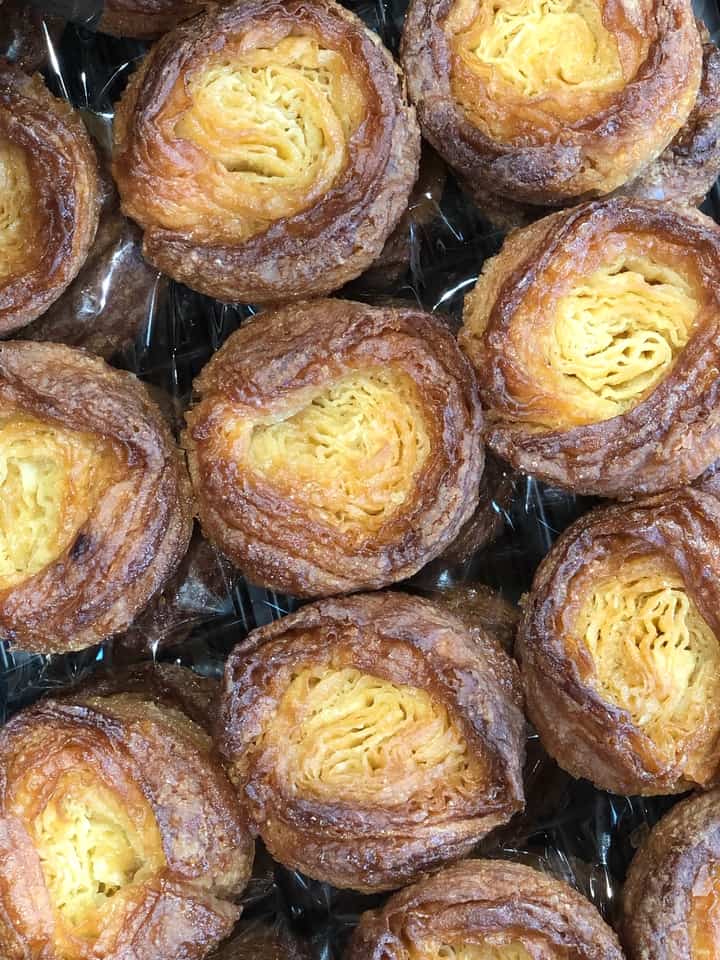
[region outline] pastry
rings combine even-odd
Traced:
[[[487,441],[491,449],[521,471],[575,492],[620,498],[683,486],[701,474],[720,454],[720,404],[718,400],[720,229],[705,215],[651,202],[620,198],[592,203],[551,215],[508,237],[499,255],[486,263],[476,288],[466,298],[460,342],[476,368],[483,405],[487,412]]]
[[[134,376],[111,369],[102,361],[62,345],[27,342],[0,343],[0,632],[26,651],[57,652],[88,647],[125,628],[178,567],[193,532],[191,492],[184,461],[157,406]]]
[[[653,829],[634,858],[622,893],[623,913],[621,933],[630,960],[712,960],[717,956],[720,943],[720,791],[714,790],[678,803]]]
[[[37,317],[60,296],[83,264],[96,233],[100,200],[100,186],[95,152],[81,119],[67,103],[52,97],[39,76],[28,77],[16,66],[0,61],[0,335],[6,335],[24,326]]]
[[[434,602],[445,607],[457,617],[463,621],[468,629],[473,631],[479,628],[480,632],[491,635],[509,655],[513,656],[515,640],[520,614],[517,607],[504,598],[502,594],[481,583],[466,583],[438,589],[431,595]]]
[[[132,693],[58,701],[47,700],[15,716],[0,732],[0,953],[5,960],[24,960],[30,956],[58,960],[178,960],[200,960],[231,931],[240,912],[234,901],[249,880],[254,848],[232,787],[213,754],[211,738],[179,710]]]
[[[471,632],[452,614],[425,600],[390,591],[316,603],[254,632],[232,652],[225,669],[217,742],[254,828],[273,857],[286,866],[339,887],[368,892],[395,888],[466,854],[481,837],[523,808],[522,771],[525,729],[515,664],[489,635]]]
[[[170,30],[182,21],[200,12],[210,5],[209,0],[105,0],[98,26],[99,30],[120,37],[151,38]]]
[[[394,895],[381,908],[364,913],[353,936],[346,960],[434,960],[438,958],[461,958],[465,960],[623,960],[623,955],[615,935],[591,903],[565,883],[525,865],[501,860],[470,860],[455,865]]]
[[[184,438],[203,531],[251,581],[299,596],[317,596],[379,587],[410,576],[452,542],[476,507],[482,466],[481,414],[472,371],[445,325],[417,309],[368,306],[338,299],[297,304],[259,315],[234,334],[195,380],[198,403],[188,414]]]
[[[528,714],[549,754],[570,774],[591,780],[598,788],[625,795],[664,795],[712,785],[717,779],[720,759],[720,560],[720,498],[706,484],[632,504],[596,509],[580,518],[557,541],[537,571],[519,629],[518,644]]]
[[[240,927],[231,939],[223,943],[209,960],[311,960],[312,954],[306,942],[298,937],[287,925],[281,917],[272,922],[256,919]]]
[[[543,205],[564,205],[609,194],[637,176],[666,149],[689,118],[698,99],[703,65],[702,39],[689,0],[652,0],[640,8],[622,0],[617,5],[595,0],[500,0],[492,5],[476,0],[412,0],[404,23],[402,61],[424,135],[456,171],[470,192],[497,194],[516,202]]]
[[[250,0],[208,12],[169,33],[154,47],[130,83],[117,110],[114,129],[114,172],[125,212],[144,229],[144,256],[163,272],[199,291],[224,301],[273,302],[327,294],[360,274],[376,259],[405,210],[418,169],[420,140],[413,109],[406,104],[397,69],[387,51],[355,15],[332,0]]]

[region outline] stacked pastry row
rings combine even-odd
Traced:
[[[0,731],[0,854],[0,949],[7,960],[39,955],[50,960],[201,960],[231,933],[240,914],[239,902],[250,875],[257,836],[277,861],[319,880],[370,894],[412,884],[362,918],[349,947],[348,960],[465,957],[476,960],[623,960],[621,944],[591,904],[562,881],[517,862],[468,860],[456,864],[477,842],[523,807],[522,769],[524,729],[517,668],[482,621],[468,624],[440,605],[394,592],[321,601],[252,634],[231,653],[221,687],[180,667],[147,665],[94,677],[85,685],[21,711]],[[717,954],[720,892],[720,793],[715,790],[678,804],[653,830],[634,859],[625,888],[618,932],[631,960],[697,960]]]

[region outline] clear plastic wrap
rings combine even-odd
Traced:
[[[140,257],[137,231],[119,214],[116,195],[109,179],[98,242],[79,277],[50,312],[22,333],[27,337],[62,340],[97,352],[150,383],[176,427],[191,394],[193,378],[225,339],[253,310],[251,306],[219,304],[176,284],[147,267]],[[249,585],[198,535],[179,572],[126,636],[77,654],[47,657],[23,654],[0,643],[0,721],[42,694],[90,673],[100,662],[110,666],[153,657],[180,662],[207,676],[220,675],[226,654],[249,630],[293,609],[297,601]],[[485,840],[477,851],[483,855],[515,858],[537,865],[575,884],[612,922],[622,881],[635,845],[673,801],[612,797],[566,775],[545,756],[536,737],[529,736],[526,776],[527,811]],[[359,299],[390,298],[415,302],[458,325],[464,293],[473,285],[482,263],[498,249],[503,236],[480,216],[436,157],[425,158],[420,187],[381,264],[348,288],[347,295]],[[0,52],[26,58],[26,65],[41,68],[52,91],[78,106],[105,159],[109,148],[113,106],[147,46],[139,41],[117,39],[91,31],[101,3],[83,2],[82,25],[29,14],[8,18],[7,36],[0,31]],[[506,476],[498,488],[503,492],[493,504],[498,534],[493,543],[468,557],[466,549],[428,566],[407,587],[431,597],[457,584],[484,583],[515,603],[529,587],[536,567],[558,533],[591,504],[523,477]],[[217,955],[218,960],[244,957],[242,943],[264,925],[281,937],[293,934],[317,958],[337,957],[359,914],[379,900],[336,890],[276,866],[261,850],[245,901],[245,915],[235,936]],[[398,44],[406,0],[343,0],[394,50]],[[713,0],[700,1],[696,9],[717,41],[720,30],[720,11]],[[716,186],[703,209],[720,221],[720,195]],[[28,5],[10,0],[5,9]]]

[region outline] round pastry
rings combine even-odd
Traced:
[[[607,194],[634,178],[668,146],[688,118],[697,100],[702,70],[702,43],[689,0],[652,0],[640,9],[625,0],[613,3],[596,0],[499,0],[492,4],[477,0],[412,0],[405,21],[401,54],[411,99],[416,105],[424,135],[457,172],[472,193],[477,186],[480,200],[487,191],[521,202],[544,205],[567,204]]]
[[[471,369],[444,324],[417,309],[377,308],[341,300],[305,302],[258,316],[232,335],[194,382],[199,403],[188,414],[184,439],[204,533],[253,581],[298,596],[319,596],[379,587],[409,577],[451,543],[476,507],[483,460],[480,407]]]
[[[59,701],[48,700],[15,716],[0,732],[0,860],[0,949],[7,960],[38,956],[52,960],[164,960],[200,960],[231,931],[240,912],[234,901],[249,880],[254,846],[232,788],[213,753],[211,738],[178,710],[132,694]]]
[[[720,948],[720,792],[715,790],[679,803],[656,825],[634,858],[623,891],[623,917],[621,933],[630,960],[714,960]]]
[[[128,87],[117,111],[114,130],[114,172],[125,212],[144,228],[144,256],[162,271],[196,290],[226,301],[272,302],[326,294],[359,275],[376,259],[405,210],[418,169],[420,140],[413,109],[406,104],[397,69],[387,51],[355,15],[331,0],[250,0],[208,13],[165,36],[150,53]]]
[[[37,317],[60,296],[82,266],[96,233],[100,201],[100,187],[95,153],[82,121],[69,105],[51,95],[39,76],[28,77],[16,66],[0,61],[0,336],[19,329]]]
[[[720,498],[702,485],[634,504],[597,509],[580,518],[559,538],[538,569],[519,630],[518,643],[528,714],[549,754],[573,776],[589,778],[599,788],[626,795],[665,795],[711,785],[717,779],[720,755]]]
[[[474,291],[467,296],[460,342],[475,367],[488,422],[487,441],[490,447],[519,470],[576,492],[611,497],[657,492],[689,483],[720,455],[720,347],[717,340],[720,321],[720,231],[712,220],[695,211],[683,212],[663,204],[619,198],[592,203],[551,215],[508,237],[499,255],[487,263]]]
[[[98,30],[120,37],[151,38],[170,30],[183,20],[187,19],[210,6],[210,0],[105,0],[98,26]]]
[[[383,907],[363,914],[353,936],[346,960],[436,960],[440,958],[461,958],[465,960],[623,960],[623,955],[615,935],[591,903],[564,882],[522,864],[500,860],[470,860],[455,865],[392,896]]]
[[[522,771],[525,729],[515,664],[489,635],[469,631],[458,618],[430,602],[398,593],[378,593],[316,603],[254,632],[234,650],[227,662],[219,712],[218,743],[254,828],[273,857],[286,866],[336,886],[369,892],[397,887],[466,854],[478,840],[523,807]]]
[[[23,649],[44,652],[82,649],[124,629],[171,575],[183,557],[192,532],[191,490],[184,463],[158,407],[151,401],[144,386],[131,374],[115,371],[100,360],[61,345],[26,342],[0,343],[0,633]]]

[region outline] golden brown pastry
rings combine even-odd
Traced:
[[[553,215],[509,236],[498,256],[488,261],[474,291],[466,298],[460,342],[476,368],[487,424],[488,445],[519,470],[576,492],[617,498],[675,488],[693,480],[720,455],[719,332],[720,230],[707,216],[656,203],[621,198],[595,202]]]
[[[703,485],[633,504],[597,509],[580,518],[559,538],[538,569],[519,630],[518,645],[528,714],[549,754],[570,774],[592,780],[597,787],[621,794],[663,795],[682,792],[696,786],[708,787],[718,779],[720,755],[720,505],[716,492]]]
[[[260,315],[234,333],[194,382],[199,402],[188,414],[184,439],[204,533],[254,582],[300,596],[318,596],[378,587],[409,577],[452,541],[475,509],[483,461],[480,409],[472,371],[444,324],[417,309],[377,308],[340,299],[302,303]]]
[[[97,229],[100,194],[96,156],[82,121],[69,105],[51,95],[39,76],[28,77],[16,66],[0,60],[0,335],[19,329],[37,317],[60,296],[83,264]]]
[[[720,949],[720,792],[715,790],[679,803],[656,825],[634,858],[623,891],[623,915],[621,935],[630,960],[715,960]]]
[[[312,954],[306,942],[298,937],[280,918],[273,923],[257,918],[247,924],[242,924],[230,940],[224,942],[210,960],[310,960]]]
[[[370,892],[399,886],[466,854],[479,839],[523,807],[522,770],[525,730],[515,664],[489,636],[472,635],[458,618],[426,600],[392,592],[321,601],[254,632],[233,651],[226,665],[217,741],[253,826],[274,858],[288,867],[340,887]]]
[[[102,361],[62,345],[27,342],[0,343],[0,633],[25,650],[52,652],[85,648],[125,628],[180,564],[192,532],[191,491],[183,459],[160,412],[136,377],[110,368]]]
[[[0,955],[6,960],[40,957],[47,960],[200,960],[231,931],[240,912],[234,901],[250,878],[254,846],[231,785],[214,755],[211,738],[180,711],[131,693],[60,701],[48,700],[15,716],[0,733]]]
[[[114,132],[114,170],[125,212],[144,228],[144,255],[159,269],[192,288],[226,301],[272,302],[327,294],[360,274],[377,258],[405,209],[418,169],[420,139],[413,109],[406,103],[396,66],[379,41],[356,16],[332,0],[249,0],[207,13],[162,38],[131,81],[117,111]]]
[[[210,6],[210,0],[105,0],[98,26],[99,30],[120,37],[151,38],[170,30],[182,21],[189,18]]]
[[[600,0],[500,0],[492,5],[478,0],[412,0],[405,20],[402,53],[410,97],[416,105],[424,135],[457,172],[470,191],[495,193],[517,202],[545,205],[567,204],[608,194],[639,175],[671,142],[688,119],[697,101],[702,71],[702,43],[689,0],[653,0],[641,7],[624,0],[614,4]]]
[[[434,960],[450,958],[461,960],[623,960],[623,955],[615,935],[591,903],[564,882],[522,864],[500,860],[471,860],[455,865],[392,896],[383,907],[363,914],[353,937],[345,960]]]

